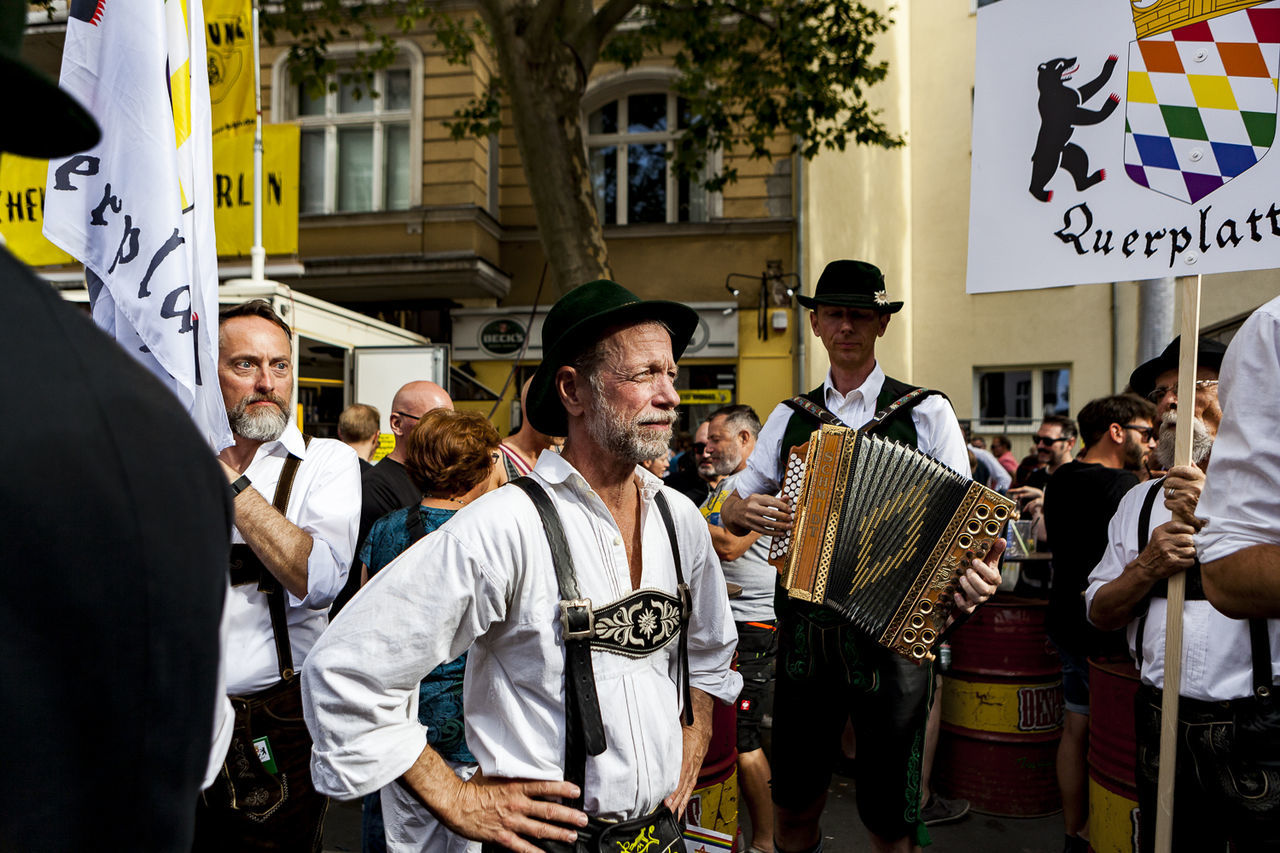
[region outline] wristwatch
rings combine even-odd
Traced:
[[[252,485],[250,480],[246,475],[242,475],[230,485],[233,496],[237,496],[244,490]]]

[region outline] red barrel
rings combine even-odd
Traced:
[[[1139,673],[1132,661],[1112,662],[1090,659],[1090,736],[1088,753],[1090,814],[1089,819],[1091,849],[1099,853],[1134,853],[1137,849],[1137,797],[1135,776],[1136,742],[1133,708],[1139,684]]]
[[[975,811],[1001,816],[1028,817],[1049,815],[1061,809],[1055,766],[1064,713],[1060,661],[1046,641],[1044,601],[1000,594],[979,609],[951,640],[952,666],[944,676],[942,692],[942,729],[934,770],[935,787],[947,794],[970,800]]]
[[[685,813],[687,824],[737,838],[738,830],[738,806],[736,705],[714,702],[712,733],[695,788]]]

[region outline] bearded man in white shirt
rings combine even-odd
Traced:
[[[341,441],[304,437],[290,417],[293,374],[291,330],[266,300],[254,300],[224,309],[220,315],[218,378],[236,443],[219,455],[234,496],[235,524],[232,539],[230,588],[224,625],[223,670],[235,715],[233,736],[222,772],[203,796],[197,810],[195,851],[319,850],[327,800],[313,789],[308,768],[310,739],[302,721],[298,670],[328,622],[327,611],[346,579],[353,553],[360,509],[360,474],[357,454]]]
[[[543,329],[544,358],[529,387],[527,416],[535,430],[568,437],[562,454],[542,453],[530,474],[473,502],[378,573],[314,648],[303,672],[305,712],[315,738],[313,776],[320,791],[349,799],[383,787],[389,850],[423,850],[393,828],[411,823],[414,804],[419,801],[456,834],[485,842],[486,850],[613,850],[680,845],[675,819],[689,799],[710,735],[713,697],[731,703],[742,683],[730,667],[735,641],[724,580],[704,520],[693,505],[638,466],[668,445],[679,399],[674,387],[677,363],[698,323],[695,311],[675,302],[642,301],[614,282],[596,281],[576,288],[552,306]],[[421,677],[470,647],[463,692],[468,743],[481,772],[466,782],[430,748],[414,707]]]
[[[1239,722],[1256,707],[1255,688],[1272,689],[1280,648],[1280,622],[1230,619],[1206,600],[1192,535],[1203,522],[1196,515],[1210,450],[1214,453],[1222,415],[1216,385],[1224,349],[1218,342],[1202,340],[1198,348],[1196,394],[1192,405],[1179,407],[1177,388],[1180,341],[1176,339],[1160,356],[1138,367],[1129,380],[1133,389],[1156,404],[1160,429],[1155,461],[1168,476],[1138,485],[1123,497],[1108,528],[1109,545],[1090,576],[1084,599],[1091,623],[1104,631],[1127,627],[1128,647],[1140,666],[1141,685],[1135,715],[1141,850],[1153,850],[1164,661],[1167,577],[1186,571],[1173,834],[1174,851],[1222,850],[1230,842],[1239,850],[1273,849],[1280,841],[1280,770],[1259,760],[1264,746],[1241,736]],[[1194,416],[1193,465],[1172,467],[1176,417]],[[1280,732],[1271,732],[1271,750],[1280,747]]]

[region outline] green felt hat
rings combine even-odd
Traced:
[[[889,314],[895,313],[901,309],[904,303],[900,301],[889,301],[882,272],[875,266],[867,262],[852,260],[837,260],[827,264],[816,285],[813,298],[797,294],[798,303],[812,311],[820,305],[866,308]]]
[[[526,402],[526,415],[536,431],[553,436],[567,435],[567,415],[554,384],[557,372],[609,332],[619,327],[654,321],[661,322],[670,330],[673,356],[676,360],[682,355],[698,325],[699,319],[695,310],[681,303],[662,300],[642,300],[616,282],[601,279],[579,286],[560,298],[549,311],[542,327],[542,360],[531,381]]]
[[[54,82],[21,60],[20,55],[28,6],[25,0],[0,0],[0,82],[3,86],[6,117],[0,124],[0,151],[36,158],[59,157],[86,150],[97,144],[101,136],[97,124],[85,109]]]

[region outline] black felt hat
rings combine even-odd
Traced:
[[[560,367],[569,363],[611,328],[651,321],[662,322],[671,332],[673,357],[677,359],[682,355],[700,321],[695,310],[678,302],[659,300],[642,300],[616,282],[601,279],[579,286],[560,298],[549,311],[542,328],[542,360],[531,381],[527,397],[526,415],[536,431],[553,436],[567,435],[567,415],[555,386],[555,377]]]
[[[804,307],[812,310],[821,305],[866,308],[889,314],[895,313],[901,309],[904,303],[900,301],[890,301],[887,296],[883,274],[877,267],[867,262],[852,260],[838,260],[827,264],[816,284],[813,298],[797,294],[797,301]]]
[[[1163,373],[1171,369],[1178,369],[1180,357],[1180,336],[1174,339],[1159,356],[1140,365],[1131,373],[1129,383],[1134,392],[1145,397],[1154,389],[1156,379]],[[1197,350],[1197,367],[1205,367],[1219,371],[1227,347],[1214,339],[1200,338]]]
[[[97,124],[85,109],[54,82],[21,60],[20,55],[28,6],[26,0],[0,0],[0,82],[3,86],[5,118],[0,121],[0,151],[36,158],[59,157],[86,150],[97,144],[101,136]]]

